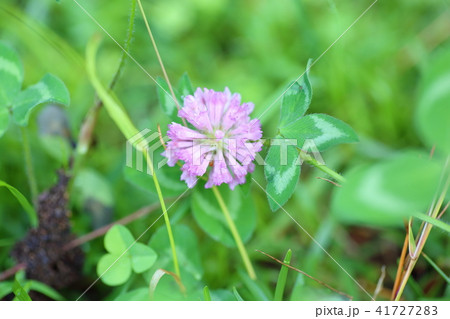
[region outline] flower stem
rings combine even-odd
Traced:
[[[213,186],[212,190],[213,190],[215,196],[224,215],[237,246],[240,254],[242,258],[247,271],[251,279],[256,280],[256,274],[254,270],[245,248],[241,238],[228,210],[223,199],[220,192],[216,186]]]
[[[144,151],[148,166],[151,170],[152,176],[161,206],[168,234],[170,244],[172,253],[175,272],[179,279],[181,280],[181,276],[180,271],[178,260],[176,252],[176,248],[172,230],[166,207],[160,186],[157,178],[153,168],[153,162],[146,149]]]
[[[314,158],[310,155],[300,149],[298,149],[299,153],[301,159],[309,164],[314,166],[330,176],[338,182],[340,183],[344,183],[346,181],[344,177],[338,173],[326,166],[326,165],[319,162]]]
[[[30,144],[28,134],[27,128],[21,126],[21,130],[23,142],[23,146],[25,161],[26,169],[28,177],[28,180],[32,198],[32,201],[35,209],[37,208],[37,204],[38,190],[36,179],[33,166],[32,159]]]

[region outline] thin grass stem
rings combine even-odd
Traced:
[[[450,277],[445,274],[439,267],[428,255],[423,252],[422,253],[423,257],[427,260],[430,265],[438,272],[447,283],[448,284],[450,285]]]
[[[178,110],[181,108],[170,81],[163,62],[161,57],[155,40],[153,35],[145,13],[144,9],[140,0],[137,0],[145,25],[151,41],[161,68],[166,82],[167,82],[170,92]],[[184,118],[182,118],[183,123],[186,127],[187,124]]]
[[[282,265],[280,270],[274,296],[274,301],[282,301],[285,287],[287,279],[287,276],[289,268],[287,266],[283,265]],[[289,249],[285,256],[283,262],[289,266],[292,254],[292,253],[291,249]]]

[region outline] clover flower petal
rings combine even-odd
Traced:
[[[209,173],[206,188],[227,183],[232,190],[236,185],[245,183],[246,174],[253,172],[255,166],[253,162],[257,153],[263,148],[260,140],[262,136],[261,126],[258,119],[251,119],[249,115],[255,106],[251,103],[241,103],[241,97],[238,93],[232,94],[228,88],[221,92],[198,88],[194,94],[185,97],[183,107],[179,110],[178,115],[183,118],[193,127],[191,128],[175,123],[169,124],[168,136],[170,140],[167,144],[167,148],[163,155],[168,158],[168,166],[174,166],[179,160],[183,161],[181,180],[185,181],[190,188],[194,187],[199,177]]]

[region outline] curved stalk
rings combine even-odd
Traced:
[[[136,137],[137,135],[141,134],[134,125],[123,107],[118,100],[107,91],[98,78],[95,69],[95,58],[99,43],[99,38],[95,38],[89,42],[87,49],[87,70],[89,78],[99,97],[102,101],[108,113],[125,137],[129,140],[132,138],[137,141]],[[153,161],[146,150],[145,145],[141,145],[137,142],[133,146],[139,151],[143,152],[151,172],[164,217],[167,229],[172,252],[175,271],[178,277],[181,278],[180,273],[173,235],[164,200],[157,176],[153,168]]]
[[[166,82],[167,82],[171,95],[172,99],[173,99],[178,110],[180,110],[181,107],[176,96],[170,81],[160,54],[154,38],[143,7],[141,1],[137,0],[139,8],[141,12],[145,25],[157,57],[159,63],[163,73]],[[182,121],[185,126],[187,126],[186,120],[182,117]]]
[[[103,101],[99,100],[89,110],[84,120],[79,134],[74,162],[74,176],[81,164],[80,163],[85,154],[87,153],[91,145],[93,135],[99,112],[103,105]],[[135,24],[136,8],[136,0],[132,0],[130,12],[129,23],[127,30],[127,34],[124,45],[124,49],[126,52],[130,52],[131,42],[132,42]],[[129,56],[123,51],[117,68],[109,85],[109,90],[113,90],[122,72],[128,57]]]

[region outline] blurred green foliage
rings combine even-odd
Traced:
[[[435,143],[448,147],[448,129],[424,133],[433,117],[415,119],[415,110],[428,84],[433,71],[427,71],[433,60],[447,55],[450,49],[448,20],[450,5],[446,0],[412,0],[380,1],[311,68],[310,76],[315,95],[308,112],[329,114],[349,124],[362,140],[358,145],[339,146],[323,154],[327,165],[344,174],[349,169],[391,159],[406,151],[419,149],[426,157]],[[288,83],[300,75],[309,58],[317,59],[373,1],[303,0],[258,1],[218,0],[144,0],[144,5],[169,76],[174,81],[187,72],[194,86],[221,90],[226,86],[242,95],[244,101],[255,102],[254,116],[262,114],[283,91]],[[213,300],[236,300],[236,294],[246,300],[271,299],[280,268],[254,249],[260,249],[280,259],[288,249],[292,249],[292,265],[359,299],[368,298],[342,270],[283,212],[271,213],[265,193],[253,184],[248,195],[256,215],[256,226],[246,246],[259,274],[255,283],[243,274],[238,252],[209,237],[205,228],[198,225],[183,200],[170,209],[169,215],[177,220],[175,235],[189,239],[177,241],[183,254],[186,289],[194,292],[191,298],[203,300],[202,289],[207,283]],[[37,83],[44,73],[52,73],[64,81],[71,95],[71,107],[65,111],[68,121],[68,139],[77,140],[83,118],[96,101],[85,71],[84,58],[86,44],[95,33],[104,37],[98,59],[97,69],[104,84],[110,81],[120,60],[121,49],[71,0],[3,0],[0,4],[0,38],[19,53],[24,65],[24,87]],[[405,233],[401,217],[372,224],[360,216],[371,213],[361,205],[360,215],[349,220],[346,209],[334,214],[329,213],[334,186],[316,177],[327,177],[317,170],[304,165],[299,185],[285,208],[353,276],[373,294],[382,264],[387,266],[387,276],[379,299],[389,298]],[[124,217],[145,205],[157,202],[156,196],[131,183],[124,172],[125,160],[125,139],[105,112],[101,110],[95,131],[94,144],[83,164],[88,173],[78,175],[72,192],[73,228],[78,235],[86,234],[99,225]],[[155,128],[158,122],[165,133],[169,120],[158,106],[156,84],[133,61],[128,61],[115,91],[138,129]],[[8,191],[0,189],[0,270],[15,265],[8,253],[14,242],[22,238],[28,229],[27,216]],[[0,178],[30,198],[19,129],[12,126],[0,140]],[[56,172],[62,162],[46,151],[38,120],[41,107],[31,116],[28,127],[39,192],[56,183]],[[126,1],[78,0],[120,44],[125,37],[128,25],[129,5]],[[450,298],[450,291],[444,280],[430,265],[421,259],[404,295],[408,300]],[[284,295],[293,300],[336,299],[341,297],[302,276],[289,271]],[[162,74],[141,18],[137,13],[136,28],[130,54],[154,77]],[[131,300],[147,299],[149,273],[145,273],[145,284],[134,277],[122,287],[112,291],[101,283],[95,285],[93,298]],[[103,240],[99,238],[83,246],[86,256],[84,287],[65,292],[66,299],[76,299],[96,277],[97,261],[104,255]],[[449,270],[449,235],[434,229],[424,250],[444,272]],[[139,241],[150,245],[159,255],[156,263],[170,269],[168,245],[162,221],[158,221]],[[273,137],[277,133],[279,102],[261,118],[265,137]],[[170,289],[178,289],[173,277],[163,276],[157,286],[156,298],[168,298]],[[136,238],[155,220],[152,215],[128,226]],[[101,185],[86,193],[76,186],[84,183]],[[449,108],[448,99],[439,108],[443,124]],[[257,167],[254,178],[263,184],[263,170]],[[440,70],[450,70],[448,59],[443,60]],[[85,205],[88,197],[103,205]],[[437,161],[442,161],[445,153],[437,149]],[[112,208],[112,217],[104,212]]]

